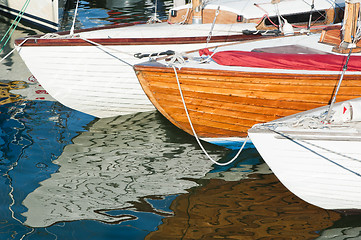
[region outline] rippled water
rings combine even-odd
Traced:
[[[105,119],[99,119],[71,110],[58,103],[48,96],[28,71],[16,53],[0,64],[0,239],[92,239],[96,240],[133,239],[361,239],[361,216],[343,216],[336,212],[323,210],[308,204],[296,197],[283,186],[272,173],[254,148],[246,149],[234,163],[225,167],[214,166],[204,155],[193,138],[175,127],[156,111]],[[120,22],[145,21],[154,13],[154,2],[137,0],[127,1],[98,0],[94,1],[80,1],[79,15],[76,22],[76,29]],[[226,162],[236,153],[207,143],[206,148],[213,157]],[[12,39],[40,31],[27,26],[19,26]],[[69,28],[74,8],[73,3],[63,21],[63,29]],[[171,6],[171,1],[159,2],[157,8],[165,18],[165,10]],[[11,22],[0,18],[0,33],[5,32]],[[1,57],[12,49],[12,42],[5,49]]]

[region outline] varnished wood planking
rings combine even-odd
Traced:
[[[325,75],[306,75],[250,73],[241,73],[207,70],[207,74],[203,75],[206,70],[192,71],[184,68],[178,71],[178,75],[189,112],[197,133],[201,137],[219,137],[246,136],[249,128],[256,123],[269,121],[292,114],[328,104],[331,99],[339,78],[338,75],[329,76]],[[173,69],[162,68],[149,71],[149,67],[135,66],[137,75],[146,93],[158,110],[177,126],[189,133],[192,133],[185,115]],[[361,76],[346,76],[345,81],[349,87],[342,87],[338,96],[339,101],[360,97]]]
[[[276,85],[280,85],[284,86],[288,85],[304,87],[302,86],[332,86],[337,84],[340,75],[334,75],[330,77],[315,75],[311,75],[307,76],[307,79],[303,79],[306,75],[292,75],[294,76],[280,75],[272,74],[272,78],[269,78],[269,74],[264,73],[260,74],[255,73],[253,74],[249,74],[246,72],[242,72],[241,78],[239,78],[240,74],[234,75],[228,75],[228,72],[223,72],[223,75],[217,75],[216,71],[208,72],[208,74],[204,73],[200,69],[199,73],[203,75],[201,76],[187,73],[187,77],[182,75],[182,80],[190,83],[196,85],[205,85],[199,80],[203,80],[207,84],[211,84],[214,86],[221,86],[224,84],[229,84],[233,86],[236,84],[241,85],[245,84]],[[155,80],[160,80],[166,83],[174,82],[175,78],[175,75],[171,73],[163,74],[165,73],[160,73]],[[359,82],[353,82],[358,79],[356,79],[351,76],[344,76],[345,82],[344,81],[345,86],[357,87]],[[311,83],[308,78],[312,78],[313,80]],[[182,71],[186,71],[183,68]]]
[[[98,38],[94,39],[90,38],[89,40],[98,44],[106,46],[131,45],[148,45],[181,44],[186,44],[207,43],[207,36],[201,37],[167,37],[151,38]],[[21,45],[24,46],[31,46],[35,47],[46,46],[93,46],[93,44],[84,40],[80,38],[68,38],[42,39],[30,39]],[[266,38],[267,36],[264,37],[260,35],[256,34],[252,35],[247,35],[239,34],[237,35],[232,35],[214,36],[210,39],[209,43],[215,43],[252,40],[258,38]],[[15,44],[19,45],[25,40],[23,39],[16,39]]]
[[[186,91],[194,91],[195,88],[197,92],[205,92],[223,95],[242,96],[251,94],[255,94],[255,97],[261,97],[266,93],[270,94],[274,94],[274,96],[280,95],[284,97],[283,93],[291,93],[295,96],[289,96],[293,99],[299,94],[305,95],[312,94],[319,94],[322,100],[322,95],[325,95],[327,98],[332,93],[336,84],[335,80],[335,84],[326,86],[327,85],[316,86],[308,85],[298,86],[287,84],[262,84],[258,83],[254,84],[238,83],[231,83],[222,81],[214,82],[210,82],[201,80],[197,82],[193,79],[185,79],[181,76],[178,77],[182,85],[182,89]],[[154,86],[161,88],[178,88],[175,76],[170,75],[168,77],[170,80],[173,76],[173,81],[167,82],[163,81],[162,82],[163,78],[158,78],[154,82]],[[361,91],[361,86],[343,86],[343,89],[351,95],[358,95]],[[316,99],[307,99],[307,96],[302,96],[302,99],[311,101]]]
[[[187,106],[193,106],[193,111],[205,111],[199,108],[206,107],[208,112],[215,114],[218,114],[217,110],[211,110],[214,109],[221,109],[225,111],[227,110],[229,115],[235,117],[242,119],[249,119],[258,120],[259,115],[267,115],[271,118],[275,116],[282,116],[286,114],[290,115],[295,113],[299,111],[296,109],[289,109],[287,104],[283,104],[279,100],[277,103],[279,107],[272,107],[272,104],[268,104],[269,100],[265,99],[259,101],[258,104],[253,104],[253,101],[247,102],[248,98],[244,98],[245,102],[225,101],[222,97],[222,100],[218,100],[213,98],[203,98],[195,97],[190,94],[183,92]],[[183,109],[183,105],[180,98],[179,92],[165,93],[167,92],[156,91],[157,95],[156,99],[160,101],[168,101],[170,105],[174,107],[176,106]],[[250,113],[246,115],[240,115],[239,113],[240,109],[243,112]],[[263,119],[264,121],[265,116],[262,116],[259,120]],[[319,105],[311,105],[315,107],[313,108],[320,106]],[[266,100],[267,106],[265,103]]]
[[[177,16],[175,17],[169,16],[169,22],[172,23],[178,23],[183,22],[187,24],[192,24],[193,14],[193,12],[190,8],[189,12],[187,9],[181,9],[177,11]],[[225,10],[221,10],[218,15],[216,19],[216,23],[219,24],[233,24],[238,23],[239,25],[239,22],[237,22],[237,14]],[[215,15],[216,15],[216,10],[212,9],[206,9],[202,10],[202,23],[205,24],[209,23],[213,23]]]
[[[262,29],[273,29],[276,27],[272,25],[266,25],[264,16],[261,18],[243,19],[242,22],[237,22],[237,15],[236,13],[224,10],[221,10],[217,16],[215,24],[230,24],[253,23],[258,23],[257,29],[261,30]],[[181,9],[177,11],[177,16],[173,18],[170,14],[168,18],[170,23],[179,23],[183,22],[187,24],[192,24],[193,12],[190,8],[189,10],[185,9]],[[203,9],[202,14],[202,23],[205,24],[213,23],[214,19],[216,15],[216,9]],[[327,25],[333,23],[335,20],[335,13],[334,9],[327,9],[325,12],[326,16],[325,20],[313,23],[313,26],[322,25]],[[306,26],[307,23],[304,22],[300,23],[293,23],[293,25],[298,26]]]
[[[324,103],[323,102],[331,99],[331,96],[337,84],[339,76],[335,75],[330,77],[322,76],[316,75],[312,76],[302,75],[297,75],[298,78],[305,78],[302,80],[294,79],[294,81],[287,81],[287,75],[285,75],[285,81],[277,75],[277,79],[273,79],[273,74],[264,74],[257,79],[264,79],[257,83],[252,83],[258,75],[253,78],[243,79],[243,73],[239,73],[239,76],[226,77],[218,76],[213,76],[212,73],[206,76],[202,75],[201,80],[197,79],[197,75],[187,75],[184,77],[183,72],[178,75],[183,91],[193,91],[223,95],[238,96],[247,96],[251,98],[265,98],[267,95],[267,99],[290,99],[294,101],[298,99],[303,102],[307,101]],[[358,96],[361,91],[361,80],[356,76],[347,76],[344,80],[341,91],[349,97]],[[173,72],[168,72],[163,74],[157,73],[152,81],[154,86],[167,89],[171,88],[178,89],[176,79]],[[145,78],[152,77],[144,73]],[[302,85],[298,85],[302,81]],[[318,98],[314,97],[318,94]],[[267,83],[268,81],[273,83]]]

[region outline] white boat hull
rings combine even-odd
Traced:
[[[265,161],[278,178],[289,190],[302,199],[309,203],[325,209],[342,210],[352,210],[361,209],[361,137],[359,130],[361,126],[361,122],[337,124],[333,123],[324,125],[320,127],[316,127],[312,124],[308,124],[304,127],[290,127],[291,123],[296,123],[301,120],[313,116],[314,110],[309,113],[303,115],[297,114],[298,117],[289,117],[271,122],[268,124],[255,126],[249,131],[249,135],[253,143]],[[340,109],[341,105],[339,104],[334,109]],[[290,123],[287,125],[279,125],[280,121],[284,124]]]

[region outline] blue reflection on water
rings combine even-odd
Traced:
[[[30,231],[26,227],[21,224],[25,219],[20,214],[27,210],[21,203],[27,195],[38,187],[40,182],[48,178],[53,173],[57,171],[58,166],[52,162],[55,159],[61,154],[64,147],[71,142],[71,139],[81,132],[86,130],[85,126],[94,119],[94,117],[71,110],[55,102],[39,101],[33,102],[19,102],[0,106],[0,137],[1,141],[0,154],[0,168],[1,178],[0,191],[1,197],[0,202],[1,206],[0,239],[9,239],[11,235],[19,236]]]
[[[86,132],[96,118],[67,108],[57,102],[39,101],[30,101],[26,102],[19,102],[0,106],[0,171],[1,175],[0,192],[0,239],[29,239],[34,240],[62,238],[61,239],[143,239],[152,231],[156,231],[163,218],[173,214],[169,207],[178,194],[166,196],[147,198],[142,199],[152,207],[151,211],[141,211],[133,209],[108,210],[103,212],[115,218],[119,217],[119,222],[115,221],[110,223],[92,220],[81,220],[69,222],[60,222],[48,227],[32,228],[24,225],[26,218],[21,214],[29,210],[21,204],[27,196],[40,186],[41,182],[49,178],[58,171],[59,166],[53,162],[62,154],[65,146],[72,144],[72,140],[82,132]],[[129,216],[128,220],[124,221],[124,216]]]

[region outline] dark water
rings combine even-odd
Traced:
[[[0,239],[92,239],[96,240],[131,239],[361,239],[361,216],[343,216],[336,212],[323,210],[308,204],[296,197],[281,184],[268,168],[254,148],[246,149],[234,163],[225,167],[214,166],[204,155],[193,138],[172,125],[156,111],[100,120],[67,108],[50,98],[35,81],[16,53],[0,64]],[[81,1],[76,28],[90,27],[118,22],[145,21],[154,13],[154,1],[111,1]],[[207,143],[206,148],[213,157],[226,162],[236,153]],[[19,26],[13,38],[40,31],[26,26]],[[74,3],[63,21],[63,29],[70,28]],[[171,6],[169,2],[158,2],[158,10],[162,11],[161,17],[165,16],[165,10]],[[9,27],[10,21],[1,18],[0,25],[1,34]],[[13,48],[11,42],[0,57]]]

